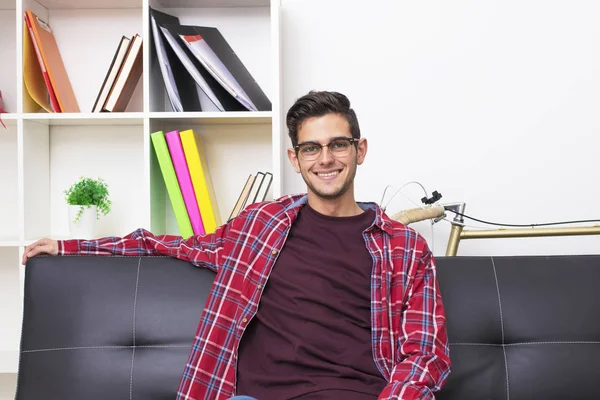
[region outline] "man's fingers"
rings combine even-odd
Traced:
[[[29,245],[25,248],[22,260],[22,264],[25,265],[28,258],[30,258],[36,255],[44,253],[48,254],[52,254],[53,248],[50,240],[46,239],[41,239]]]

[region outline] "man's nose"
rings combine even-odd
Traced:
[[[329,146],[322,146],[321,152],[318,160],[320,164],[326,164],[330,163],[335,159],[329,150]]]

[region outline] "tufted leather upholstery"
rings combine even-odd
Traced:
[[[59,399],[174,399],[179,381],[214,274],[179,260],[160,257],[71,256],[67,257],[40,257],[29,260],[26,269],[24,314],[17,394],[17,400]],[[437,258],[438,276],[446,310],[453,368],[446,386],[435,397],[439,400],[600,399],[600,370],[597,366],[600,355],[600,296],[597,288],[600,278],[600,255],[588,256],[514,257],[473,257]]]

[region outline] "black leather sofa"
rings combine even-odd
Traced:
[[[179,260],[161,257],[72,256],[68,257],[38,257],[29,261],[26,268],[24,316],[16,400],[79,399],[174,399],[179,381],[214,274]],[[453,366],[448,382],[436,398],[440,400],[463,400],[600,399],[600,323],[596,318],[600,317],[600,255],[575,256],[454,257],[437,259],[439,281],[446,310]]]

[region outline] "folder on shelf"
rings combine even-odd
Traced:
[[[190,220],[183,198],[174,167],[163,131],[156,131],[150,135],[163,177],[167,191],[180,231],[180,235],[185,238],[193,236],[194,234]]]
[[[159,26],[166,24],[179,24],[179,18],[154,9],[150,7],[150,28],[152,32],[151,39],[151,59],[158,62],[162,77],[172,109],[177,112],[186,111],[202,111],[200,101],[194,80],[178,57],[174,52],[171,46],[165,44]]]
[[[178,37],[177,29],[181,25],[170,23],[163,19],[157,18],[157,27],[174,55],[173,62],[175,59],[184,66],[185,72],[182,74],[187,74],[192,78],[196,85],[190,86],[187,90],[193,90],[198,94],[196,87],[200,88],[200,94],[203,96],[199,96],[200,106],[202,110],[214,109],[217,111],[242,111],[246,109],[228,93],[225,89],[201,64],[191,52],[181,41]]]
[[[131,43],[131,39],[123,35],[119,42],[119,43],[108,70],[98,94],[92,109],[93,113],[101,112],[102,110],[119,72]]]
[[[201,138],[199,136],[197,139],[192,128],[184,131],[180,132],[180,136],[197,201],[206,233],[213,233],[222,223],[218,204],[209,170],[207,161]]]
[[[52,100],[52,91],[55,96],[56,101],[53,108],[54,112],[79,112],[80,110],[61,56],[50,26],[30,10],[25,11],[26,25],[31,26],[30,37],[35,49],[41,56],[41,60],[37,63],[43,72],[47,73],[47,77],[50,84],[49,94]],[[27,62],[32,62],[30,57]]]
[[[35,49],[30,30],[29,30],[26,21],[23,28],[23,92],[24,110],[27,112],[37,112],[43,110],[50,113],[54,112],[53,101],[51,98],[50,93],[54,94],[49,78],[41,60],[41,53],[38,60],[38,54]]]
[[[246,109],[252,111],[271,111],[272,107],[271,103],[263,91],[218,29],[214,27],[180,25],[166,27],[172,31],[176,31],[177,35],[194,56],[223,88],[240,104]]]
[[[200,213],[194,190],[181,141],[178,130],[174,130],[169,132],[165,135],[175,172],[187,211],[195,235],[204,235],[206,234]]]
[[[124,59],[116,78],[107,98],[102,110],[106,112],[124,112],[139,81],[142,75],[143,65],[142,55],[143,53],[142,38],[139,34],[135,34],[132,38]]]

